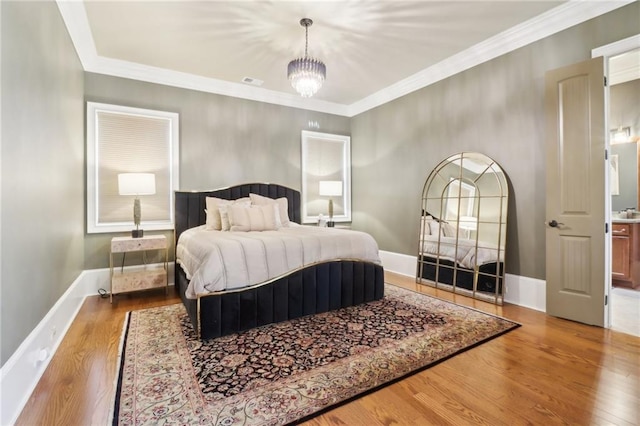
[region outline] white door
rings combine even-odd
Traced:
[[[547,72],[545,100],[546,104],[547,197],[546,214],[546,306],[547,314],[593,325],[604,326],[605,312],[605,238],[609,238],[605,231],[605,119],[604,96],[604,61],[601,56],[578,64]]]

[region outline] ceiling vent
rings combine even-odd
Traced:
[[[244,77],[242,80],[242,82],[248,84],[256,86],[261,86],[264,82],[261,80],[249,77]]]

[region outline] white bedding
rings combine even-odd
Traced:
[[[376,241],[368,234],[363,232],[340,229],[293,225],[274,231],[250,232],[230,232],[206,230],[204,226],[189,229],[180,235],[176,249],[177,263],[182,267],[190,281],[186,294],[188,298],[223,290],[234,289],[257,284],[285,275],[289,272],[304,266],[319,262],[339,259],[361,260],[381,264]]]
[[[438,253],[438,235],[426,235],[422,243],[423,255],[434,256],[438,254],[443,258],[448,260],[455,261],[464,268],[473,269],[477,266],[493,262],[503,261],[504,254],[497,246],[479,241],[476,252],[476,240],[458,238],[458,247],[456,252],[456,238],[440,236],[440,249]]]

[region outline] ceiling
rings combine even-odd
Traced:
[[[349,116],[354,115],[564,29],[624,5],[630,1],[436,1],[432,0],[414,1],[242,1],[74,1],[58,0],[58,5],[86,71],[137,79],[244,98]],[[305,16],[315,21],[309,29],[309,55],[322,60],[327,65],[327,77],[324,85],[313,98],[303,99],[294,92],[286,77],[286,68],[289,61],[304,54],[304,29],[298,22]],[[244,83],[244,77],[262,81],[260,86]]]

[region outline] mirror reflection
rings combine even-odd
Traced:
[[[302,223],[317,223],[320,215],[330,222],[351,222],[351,208],[350,137],[348,136],[308,131],[302,131],[301,140],[302,168],[302,189],[301,193]]]
[[[479,153],[460,153],[445,159],[431,172],[423,188],[417,275],[417,282],[501,304],[503,300],[504,262],[508,192],[506,179],[502,170],[491,158]]]

